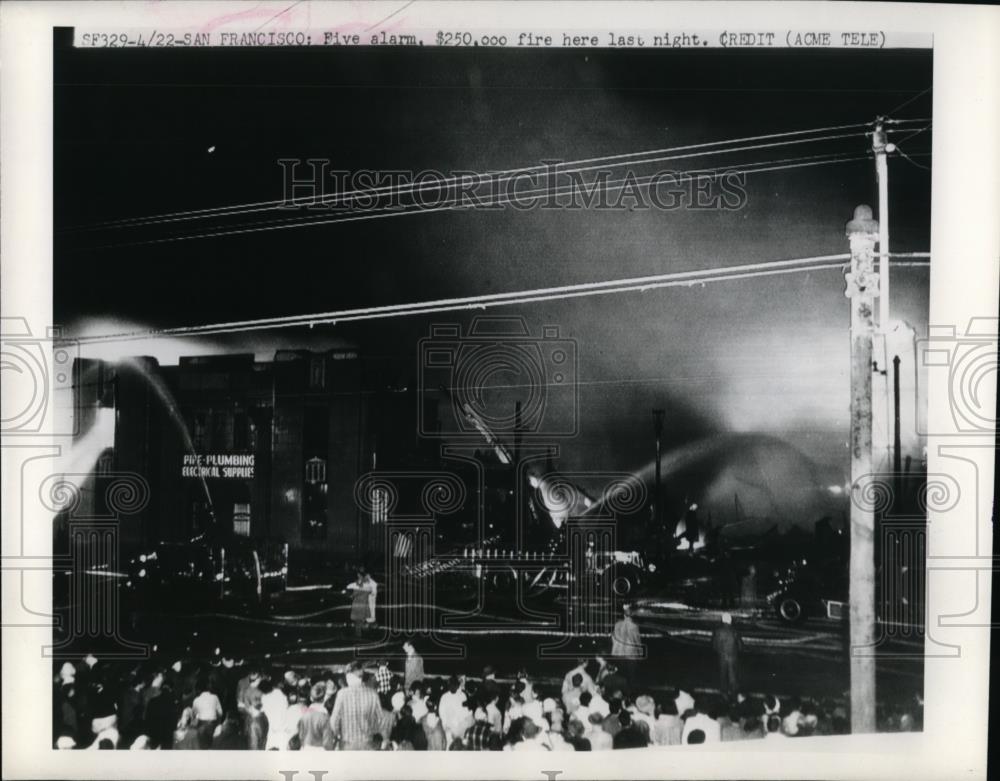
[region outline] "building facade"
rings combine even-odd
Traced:
[[[293,551],[357,560],[385,547],[378,531],[379,513],[363,512],[354,498],[358,477],[376,468],[435,468],[438,445],[418,437],[415,387],[389,379],[377,361],[364,361],[357,350],[341,349],[322,352],[278,350],[271,361],[256,361],[253,354],[186,357],[174,365],[161,365],[153,358],[138,358],[112,363],[81,358],[74,403],[78,432],[76,445],[88,447],[87,436],[100,416],[114,412],[113,442],[104,443],[93,455],[93,470],[80,490],[85,513],[102,514],[105,479],[124,472],[139,475],[148,482],[150,499],[140,511],[119,521],[122,550],[138,550],[163,541],[189,541],[213,527],[225,533],[286,541]]]

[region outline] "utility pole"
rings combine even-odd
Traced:
[[[874,250],[880,224],[873,219],[870,207],[863,205],[855,209],[854,218],[845,225],[851,251],[851,270],[846,276],[846,295],[851,299],[851,370],[850,435],[852,498],[850,509],[850,648],[851,729],[853,733],[871,733],[875,731],[875,611],[874,510],[865,497],[852,496],[872,474],[872,431],[873,313],[874,299],[878,292],[878,279],[873,270]]]
[[[521,456],[522,433],[523,429],[522,414],[522,402],[518,399],[515,403],[515,409],[513,439],[513,459],[515,466],[515,472]]]
[[[898,501],[902,500],[902,491],[903,487],[901,457],[901,429],[900,388],[900,366],[901,360],[899,356],[895,355],[892,360],[893,364],[893,383],[894,417],[893,462],[893,470],[895,477],[895,494]]]
[[[878,218],[879,268],[879,330],[883,333],[888,333],[890,312],[889,307],[890,282],[889,275],[889,254],[888,181],[887,153],[894,151],[895,146],[887,142],[887,136],[884,127],[884,118],[880,117],[876,119],[872,140],[872,148],[875,158],[877,182],[879,191]]]
[[[513,539],[518,541],[525,540],[525,534],[529,532],[529,526],[532,517],[528,509],[528,502],[527,493],[520,481],[522,477],[521,473],[522,417],[522,401],[516,400],[515,405],[513,440],[513,454],[511,470],[511,486],[513,490],[514,506],[514,517],[512,525],[508,529],[514,529]],[[534,535],[534,527],[532,527],[529,538]]]
[[[661,443],[665,411],[661,409],[652,409],[654,424],[655,446],[655,476],[654,499],[654,521],[657,535],[662,534],[663,524],[663,513],[661,460],[662,450]]]

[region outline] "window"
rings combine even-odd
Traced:
[[[377,485],[372,492],[372,525],[385,524],[388,519],[388,509],[389,501],[388,492],[383,488]]]
[[[314,356],[310,358],[309,379],[309,388],[315,390],[322,390],[325,386],[325,376],[326,362],[324,356]]]
[[[250,536],[250,503],[235,503],[233,511],[233,528],[234,534],[242,536]]]
[[[102,408],[114,408],[116,403],[115,394],[116,378],[113,370],[108,367],[103,361],[97,362],[97,373],[96,386],[97,390],[98,406]]]
[[[309,459],[306,463],[305,478],[307,484],[313,484],[326,483],[326,460],[317,457]]]
[[[207,427],[207,415],[203,412],[199,412],[194,415],[193,438],[194,449],[201,454],[206,451]]]
[[[233,449],[239,451],[245,451],[249,449],[250,439],[250,424],[249,417],[246,412],[239,411],[234,415],[233,430]]]
[[[327,457],[329,453],[329,408],[325,406],[306,406],[304,410],[303,429],[303,513],[302,518],[304,538],[320,540],[327,537],[328,491]]]
[[[114,462],[114,454],[113,450],[109,448],[103,452],[97,460],[96,469],[96,474],[102,476],[110,474],[113,470]]]
[[[226,411],[216,410],[211,413],[211,442],[210,447],[214,450],[229,450],[232,446],[231,438],[232,430],[231,424],[233,419]]]

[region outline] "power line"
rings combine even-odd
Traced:
[[[905,101],[886,114],[885,116],[890,116],[894,114],[917,100],[932,91],[933,87],[929,86],[914,96]]]
[[[493,307],[626,292],[640,292],[671,287],[703,285],[709,282],[728,281],[829,269],[841,269],[850,258],[849,253],[757,263],[631,278],[484,295],[351,309],[305,315],[267,318],[154,330],[106,334],[78,338],[79,343],[122,341],[151,338],[219,334],[302,326],[308,326],[467,310],[483,310]],[[926,262],[911,261],[899,265],[926,266]]]
[[[426,207],[419,204],[397,207],[378,207],[359,214],[350,213],[333,216],[318,215],[250,223],[217,230],[152,239],[147,239],[101,245],[92,249],[107,249],[167,243],[294,228],[373,219],[450,211],[472,210],[516,203],[522,198],[541,195],[565,195],[578,185],[574,183],[553,188],[540,188],[512,193],[505,198],[498,194],[478,204],[450,203],[442,206]],[[870,153],[857,155],[821,155],[784,159],[791,161],[809,161],[769,166],[770,161],[709,169],[698,169],[671,173],[689,176],[708,176],[721,171],[753,174],[839,163],[853,162],[869,159]],[[602,191],[611,192],[634,186],[640,189],[650,186],[657,175],[630,179],[614,180],[599,186]]]
[[[898,145],[930,129],[931,125],[929,123],[928,125],[910,133],[901,139],[895,142]],[[890,134],[905,132],[905,129],[890,129],[886,132]]]
[[[744,147],[716,149],[698,154],[659,157],[667,153],[682,152],[754,141],[760,141],[834,131],[867,127],[873,123],[867,122],[738,138],[728,140],[670,147],[660,149],[583,159],[550,166],[540,165],[503,170],[479,175],[489,181],[489,177],[501,177],[505,180],[526,173],[556,169],[563,174],[595,169],[602,166],[580,167],[591,164],[618,161],[612,167],[627,164],[640,164],[739,151],[851,137],[859,133],[852,133],[791,140],[772,144],[763,144]],[[144,217],[127,218],[81,226],[73,226],[65,230],[84,230],[196,219],[207,217],[222,217],[232,214],[249,213],[299,205],[314,205],[317,201],[316,197],[255,202],[194,210],[172,212]],[[345,192],[339,197],[358,196],[370,197],[375,194],[390,193],[392,185]],[[454,176],[442,179],[436,187],[461,183],[462,177]],[[655,156],[644,160],[628,160],[628,158],[648,156]]]
[[[932,170],[930,166],[924,165],[913,160],[911,156],[906,154],[904,151],[897,146],[896,150],[906,161],[915,166],[921,169],[928,171]]]

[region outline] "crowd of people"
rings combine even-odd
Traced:
[[[339,671],[265,667],[236,660],[219,651],[209,663],[176,660],[168,665],[99,660],[91,655],[78,662],[65,662],[55,670],[53,716],[56,749],[428,750],[593,751],[744,740],[784,740],[804,736],[848,733],[849,712],[844,698],[823,699],[696,692],[638,683],[616,657],[581,658],[560,680],[541,680],[522,670],[501,679],[490,666],[475,676],[428,677],[419,653],[412,643],[405,643],[405,658],[391,665],[388,658],[365,664],[357,660]],[[922,701],[918,698],[880,710],[880,731],[921,730]]]

